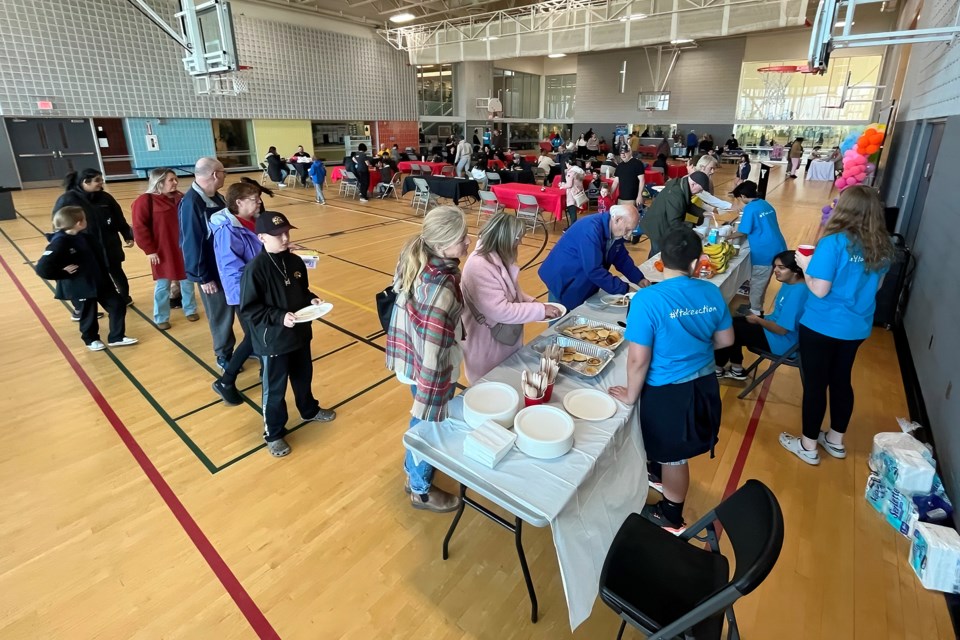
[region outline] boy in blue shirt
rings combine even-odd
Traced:
[[[744,381],[748,377],[742,368],[744,347],[757,348],[781,356],[798,343],[799,320],[805,306],[809,292],[804,280],[803,271],[796,263],[793,251],[784,251],[776,256],[773,262],[774,277],[782,284],[775,300],[774,312],[765,317],[752,314],[734,318],[733,325],[735,340],[731,347],[715,350],[716,375],[718,379],[725,377]],[[726,371],[725,366],[729,361],[732,367]]]
[[[323,193],[323,189],[326,176],[326,170],[323,158],[315,158],[308,171],[310,177],[315,186],[316,202],[320,204],[326,204],[325,198]]]
[[[734,188],[733,195],[745,203],[741,220],[738,229],[740,234],[746,235],[750,246],[752,266],[750,285],[750,312],[756,315],[763,315],[765,292],[770,279],[773,261],[776,256],[787,249],[786,243],[779,226],[774,208],[766,201],[759,198],[757,184],[751,181],[745,181]]]
[[[731,317],[718,287],[706,281],[693,278],[702,249],[702,242],[694,231],[685,228],[672,231],[664,237],[661,254],[664,267],[664,282],[635,293],[628,315],[625,337],[629,342],[626,386],[614,386],[609,391],[612,396],[627,405],[639,404],[640,425],[653,477],[661,466],[663,499],[658,504],[645,506],[640,515],[677,534],[684,529],[682,511],[690,479],[687,459],[713,450],[717,441],[721,418],[721,402],[718,383],[714,371],[714,350],[729,347],[734,341]]]

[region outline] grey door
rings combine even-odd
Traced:
[[[908,246],[913,246],[917,235],[927,195],[934,171],[934,167],[939,151],[944,130],[944,122],[929,123],[929,141],[924,159],[919,182],[906,226],[902,228]]]
[[[24,188],[59,185],[66,173],[89,167],[100,169],[100,159],[89,120],[80,118],[63,119],[43,118],[6,118],[6,124],[21,180]]]

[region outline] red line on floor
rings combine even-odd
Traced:
[[[1,254],[0,263],[19,291],[100,409],[200,553],[260,638],[280,638],[269,622],[187,510],[97,387],[56,332],[46,317],[15,275]]]
[[[723,494],[722,499],[726,499],[738,488],[742,474],[760,419],[768,392],[774,376],[770,375],[763,383],[739,450]]]

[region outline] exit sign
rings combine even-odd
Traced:
[[[40,110],[52,110],[54,107],[52,101],[37,101],[37,108]]]

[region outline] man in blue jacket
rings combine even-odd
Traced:
[[[572,225],[560,238],[537,272],[548,288],[550,301],[558,301],[571,311],[601,289],[611,294],[626,294],[629,290],[628,284],[610,273],[609,268],[613,266],[631,282],[641,287],[647,287],[650,283],[636,266],[624,243],[640,220],[637,209],[629,205],[613,205],[608,213],[597,214],[582,218]]]
[[[203,157],[198,160],[194,168],[195,180],[180,202],[178,213],[180,246],[183,254],[187,279],[200,284],[201,297],[208,320],[218,365],[224,369],[232,356],[236,341],[233,329],[235,314],[233,307],[228,305],[221,284],[215,256],[213,236],[209,223],[210,216],[226,207],[225,201],[218,191],[224,184],[225,176],[224,166],[215,158]]]

